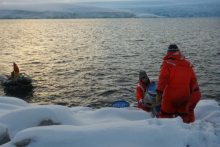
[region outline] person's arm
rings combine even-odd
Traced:
[[[144,95],[142,89],[139,87],[137,87],[136,90],[136,97],[139,104],[142,99],[143,102]]]
[[[163,65],[162,65],[160,73],[159,78],[157,89],[157,91],[162,91],[162,93],[168,83],[170,74],[169,68],[166,62],[163,62]]]
[[[142,89],[138,86],[136,89],[136,98],[138,102],[139,106],[141,106],[141,108],[149,112],[150,112],[150,108],[144,107],[144,103],[143,98],[144,100],[144,95]]]
[[[192,76],[190,82],[190,87],[191,93],[196,87],[197,89],[196,85],[197,87],[197,79],[193,69],[192,70],[192,75],[191,73]]]
[[[164,61],[161,67],[161,71],[160,72],[158,84],[157,86],[156,101],[158,104],[161,100],[161,98],[163,91],[168,83],[170,74],[169,68],[166,62]]]

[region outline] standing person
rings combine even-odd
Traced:
[[[20,74],[19,69],[16,63],[13,63],[13,74],[12,76],[15,80]]]
[[[144,100],[145,93],[147,90],[147,88],[151,82],[146,73],[144,70],[141,70],[139,73],[139,84],[136,89],[136,96],[138,103],[138,108],[142,108],[144,110],[148,112],[150,112],[150,108],[146,107],[143,100]]]
[[[183,120],[183,122],[188,123],[188,119],[189,105],[190,94],[195,85],[196,85],[197,79],[193,70],[193,66],[189,61],[185,60],[185,56],[181,54],[180,50],[176,44],[172,44],[168,46],[167,54],[163,59],[163,63],[161,67],[157,89],[156,101],[158,102],[160,101],[160,97],[163,92],[163,97],[161,105],[161,109],[159,113],[159,118],[171,118],[175,115],[176,116],[180,116]]]
[[[191,100],[189,102],[189,111],[188,115],[189,123],[192,122],[196,121],[195,120],[195,118],[194,109],[201,98],[201,93],[197,82],[196,85],[192,92],[191,96]]]

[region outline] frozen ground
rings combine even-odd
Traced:
[[[181,118],[167,119],[163,119],[151,118],[150,114],[134,107],[124,108],[115,108],[109,107],[98,109],[92,109],[88,107],[69,107],[54,105],[39,105],[29,104],[17,98],[7,97],[0,97],[0,123],[1,124],[0,130],[5,128],[1,126],[7,126],[12,141],[6,144],[2,145],[2,147],[13,147],[20,142],[25,141],[28,143],[27,147],[46,147],[50,146],[57,147],[70,147],[74,146],[83,147],[124,147],[144,147],[148,146],[155,147],[163,146],[172,147],[215,147],[220,146],[220,108],[217,102],[213,100],[201,100],[195,109],[196,120],[194,123],[188,124],[183,123]],[[55,125],[50,126],[46,126],[45,122]]]

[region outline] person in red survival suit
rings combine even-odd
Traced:
[[[172,44],[168,47],[167,54],[163,59],[164,60],[161,69],[159,77],[159,80],[157,88],[156,101],[160,103],[160,98],[163,92],[163,97],[161,105],[161,109],[159,113],[159,118],[171,118],[175,115],[176,116],[180,116],[183,120],[183,122],[188,123],[188,119],[189,105],[190,95],[192,90],[196,84],[197,80],[196,76],[194,72],[193,67],[189,61],[185,60],[185,56],[181,54],[180,50],[178,49],[177,45],[173,44]]]
[[[14,71],[13,70],[14,74],[14,79],[18,77],[20,74],[19,69],[16,63],[13,63]]]
[[[13,63],[13,71],[11,72],[11,76],[9,76],[8,80],[9,78],[9,80],[14,79],[16,79],[20,74],[19,69],[16,63]]]
[[[189,123],[191,122],[194,122],[195,120],[195,118],[194,109],[201,98],[201,93],[197,82],[196,85],[192,92],[191,96],[191,100],[189,102],[189,110],[188,117],[189,121],[188,119]]]
[[[147,87],[148,87],[150,83],[154,82],[155,81],[150,81],[150,80],[147,75],[145,71],[143,70],[142,69],[139,73],[139,84],[136,89],[136,96],[138,103],[138,108],[142,108],[144,110],[148,112],[150,112],[151,109],[146,106],[148,105],[144,106],[144,101],[143,101],[145,94],[146,90],[147,92]]]

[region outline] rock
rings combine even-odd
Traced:
[[[11,141],[10,137],[8,133],[8,130],[5,125],[1,124],[0,125],[0,145],[4,144]]]
[[[18,147],[23,147],[28,145],[31,141],[31,139],[25,139],[19,142],[14,143],[15,146]]]
[[[50,119],[46,120],[44,120],[41,122],[40,123],[38,126],[45,126],[56,125],[60,125],[60,123],[55,123]]]

